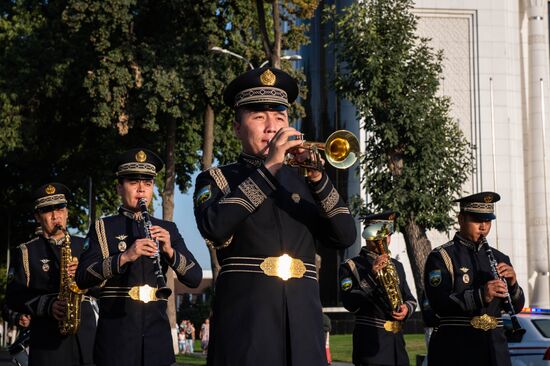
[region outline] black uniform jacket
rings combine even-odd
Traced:
[[[502,312],[507,312],[510,306],[497,297],[488,305],[484,300],[484,285],[493,278],[488,257],[484,248],[478,248],[477,244],[463,238],[456,234],[453,240],[433,250],[428,257],[425,268],[424,279],[426,293],[432,309],[439,318],[439,324],[432,334],[430,341],[428,354],[430,366],[445,365],[502,366],[511,364],[504,330],[500,320],[496,328],[485,330],[473,327],[470,323],[473,317],[486,314],[500,319]],[[524,293],[517,283],[513,286],[509,286],[509,291],[515,312],[519,312],[524,304]],[[497,264],[503,262],[510,265],[509,257],[492,247]]]
[[[60,245],[64,239],[57,242],[39,236],[28,242],[18,246],[14,253],[10,269],[10,276],[7,288],[7,303],[12,310],[25,314],[31,314],[31,341],[29,349],[29,365],[45,366],[44,365],[67,366],[92,364],[92,354],[96,325],[96,319],[88,297],[81,304],[81,321],[79,330],[75,336],[64,336],[60,334],[58,321],[52,317],[51,306],[57,298],[60,286]],[[71,236],[71,253],[73,257],[80,257],[85,243],[83,238]]]
[[[354,220],[342,199],[325,174],[318,183],[310,184],[292,168],[283,165],[274,178],[263,165],[263,160],[242,154],[236,163],[202,172],[197,178],[195,196],[195,215],[199,231],[217,251],[217,257],[223,267],[217,280],[208,357],[208,365],[240,366],[245,365],[304,365],[313,366],[326,364],[322,323],[322,311],[315,269],[315,243],[317,239],[324,245],[336,248],[348,248],[356,239],[356,230]],[[259,266],[265,257],[280,257],[284,253],[303,261],[307,270],[302,278],[291,278],[284,282],[280,277],[266,275]]]
[[[395,321],[391,314],[391,307],[385,297],[385,291],[372,271],[372,267],[377,255],[363,247],[357,257],[348,260],[340,266],[341,292],[344,307],[349,311],[355,313],[356,321],[353,336],[353,362],[357,365],[409,365],[409,361],[402,330],[396,333],[386,330],[383,325],[388,320]],[[399,285],[403,301],[408,308],[407,319],[414,313],[417,303],[407,284],[403,265],[395,259],[391,259],[397,271],[399,278]]]
[[[145,237],[143,222],[139,217],[133,218],[131,213],[121,208],[118,215],[98,219],[88,235],[90,241],[88,250],[83,253],[76,277],[78,285],[82,287],[101,286],[99,319],[94,352],[94,361],[99,366],[117,365],[146,366],[169,365],[175,362],[170,325],[166,312],[167,300],[152,301],[147,303],[131,299],[128,294],[131,287],[146,285],[157,287],[154,263],[151,258],[142,256],[134,262],[119,266],[119,256],[138,239]],[[175,251],[173,262],[168,263],[168,259],[161,254],[163,273],[170,267],[174,270],[179,281],[192,288],[197,287],[202,279],[202,269],[187,249],[183,239],[174,223],[151,217],[152,225],[163,227],[170,233],[171,244]]]

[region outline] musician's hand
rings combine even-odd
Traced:
[[[507,286],[503,281],[499,279],[495,279],[490,281],[486,283],[485,288],[484,300],[488,304],[493,301],[494,298],[507,298]]]
[[[497,270],[500,277],[505,277],[510,285],[510,286],[514,286],[517,282],[515,270],[514,271],[513,267],[503,262],[502,262],[497,265]]]
[[[301,133],[292,127],[284,127],[278,130],[268,144],[269,150],[264,166],[269,170],[272,175],[275,175],[282,166],[288,151],[299,146],[303,143],[303,140],[293,140],[289,141],[289,137],[294,136],[301,136]]]
[[[26,314],[21,314],[19,318],[18,323],[21,327],[27,328],[30,324],[31,318],[31,316]]]
[[[157,252],[157,247],[156,243],[152,240],[143,238],[137,240],[124,252],[123,252],[119,259],[119,265],[121,266],[128,262],[132,262],[136,261],[139,257],[144,256],[154,256]]]
[[[72,257],[72,261],[68,263],[67,264],[67,272],[70,277],[74,277],[78,264],[78,258],[76,257]]]
[[[401,303],[399,311],[393,311],[392,313],[392,317],[396,320],[400,321],[405,319],[405,318],[408,313],[408,309],[407,305]]]
[[[372,271],[376,274],[381,270],[388,265],[388,261],[391,260],[388,254],[384,254],[379,256],[375,259],[375,260],[373,264]]]
[[[162,252],[170,259],[172,259],[174,254],[174,250],[171,245],[170,234],[167,230],[159,226],[151,226],[151,235],[154,239],[158,239]]]
[[[55,300],[52,305],[52,307],[51,311],[53,316],[56,320],[60,320],[64,318],[66,314],[67,310],[67,304],[65,301],[59,300]]]
[[[305,149],[299,148],[292,152],[297,162],[301,163],[309,160],[314,161],[316,153],[309,149]],[[307,168],[307,178],[312,182],[317,182],[321,180],[323,174],[322,170],[312,169]],[[325,166],[325,161],[318,153],[317,155],[320,160],[321,166]]]

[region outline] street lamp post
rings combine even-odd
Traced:
[[[281,60],[298,61],[302,59],[303,58],[299,55],[285,55],[281,57]],[[269,63],[271,62],[269,60],[265,60],[260,66],[260,68],[263,67]]]
[[[244,57],[238,54],[223,48],[214,46],[216,47],[214,47],[210,48],[211,51],[221,53],[230,55],[242,60],[246,62],[250,67],[253,71],[254,67],[253,64],[247,59]]]

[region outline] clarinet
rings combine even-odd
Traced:
[[[156,280],[157,278],[157,289],[155,293],[156,297],[160,299],[166,299],[172,294],[172,290],[166,286],[166,281],[162,269],[160,258],[160,245],[157,239],[153,239],[151,233],[151,229],[152,225],[151,221],[150,216],[147,209],[147,200],[144,198],[140,198],[138,204],[139,205],[144,225],[144,229],[146,238],[154,241],[157,247],[157,253],[150,257],[154,261]]]
[[[489,260],[492,275],[494,279],[499,279],[505,283],[507,292],[507,297],[504,302],[508,308],[507,312],[510,316],[513,328],[511,332],[522,334],[527,331],[521,327],[517,319],[510,294],[508,290],[506,279],[498,274],[497,265],[497,261],[485,237],[481,235],[479,240],[481,244],[484,248]]]

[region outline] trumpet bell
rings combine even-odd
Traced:
[[[360,151],[358,139],[356,138],[354,134],[346,130],[337,130],[330,135],[326,141],[324,148],[327,161],[333,166],[339,169],[346,169],[352,166],[357,161]]]

